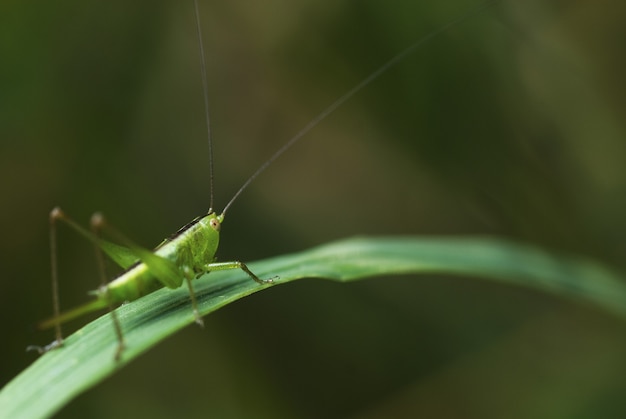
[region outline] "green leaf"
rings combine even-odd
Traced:
[[[214,272],[195,281],[199,310],[203,316],[252,293],[301,278],[326,278],[345,282],[374,276],[398,274],[452,274],[493,280],[537,289],[591,304],[626,319],[626,284],[619,277],[600,265],[580,258],[558,256],[530,246],[490,238],[449,238],[391,237],[387,238],[355,238],[328,244],[302,252],[248,264],[252,271],[264,279],[278,274],[279,278],[273,285],[260,286],[239,270]],[[109,314],[105,315],[90,323],[67,338],[63,347],[46,353],[0,391],[0,411],[4,417],[17,418],[49,417],[75,397],[113,373],[160,341],[194,321],[186,286],[175,290],[163,289],[118,308],[117,312],[125,334],[126,348],[120,362],[116,363],[113,359],[117,344]]]

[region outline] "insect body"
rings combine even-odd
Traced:
[[[51,221],[53,296],[55,315],[39,324],[41,328],[56,327],[56,340],[51,344],[43,348],[34,346],[28,348],[44,352],[63,344],[60,324],[90,312],[105,308],[111,309],[121,303],[135,300],[165,286],[172,289],[179,288],[185,281],[189,289],[195,320],[199,325],[203,323],[197,309],[193,287],[191,281],[202,274],[212,271],[234,269],[241,269],[259,284],[272,283],[274,278],[260,279],[241,261],[215,262],[215,256],[219,243],[219,233],[224,214],[218,215],[212,211],[193,220],[163,242],[152,251],[139,247],[116,231],[110,231],[129,247],[125,247],[100,239],[98,231],[109,228],[101,214],[95,213],[91,222],[93,233],[85,230],[65,215],[60,208],[54,208],[50,216]],[[64,313],[59,313],[56,266],[56,224],[58,220],[64,221],[83,236],[94,242],[102,274],[102,286],[94,292],[96,299],[86,304]],[[106,283],[102,251],[126,271],[110,282]],[[120,357],[124,347],[121,327],[114,313],[113,321],[119,343],[116,358]]]
[[[261,284],[272,283],[272,279],[262,280],[255,275],[240,261],[214,263],[219,241],[219,231],[224,217],[213,212],[204,216],[198,217],[163,242],[153,251],[142,249],[133,245],[128,249],[97,238],[75,224],[65,216],[58,207],[52,211],[51,218],[68,221],[73,228],[79,228],[82,234],[89,235],[107,255],[126,270],[114,280],[94,292],[97,299],[85,305],[42,322],[41,326],[45,328],[68,321],[89,311],[105,308],[109,304],[117,304],[135,300],[165,286],[174,289],[180,287],[185,280],[190,280],[210,271],[242,268],[253,280]],[[104,222],[100,214],[95,214],[93,223],[100,224]],[[201,324],[201,318],[197,316],[196,321]],[[137,255],[138,260],[132,255]]]

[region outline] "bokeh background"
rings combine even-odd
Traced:
[[[340,238],[362,234],[495,235],[536,244],[551,250],[589,256],[622,272],[626,269],[626,93],[624,51],[626,4],[618,0],[541,1],[505,0],[436,37],[338,110],[261,176],[230,210],[223,231],[220,259],[253,260],[299,250]],[[424,276],[374,279],[348,285],[308,279],[253,295],[205,319],[206,329],[188,327],[65,408],[58,417],[123,418],[355,417],[522,418],[622,418],[626,413],[626,324],[605,313],[532,291],[463,278]],[[23,348],[52,341],[52,333],[36,331],[34,324],[51,313],[47,213],[57,204],[85,224],[94,210],[102,210],[117,227],[149,248],[208,207],[208,165],[192,1],[3,1],[0,7],[0,325],[2,332],[0,386],[37,358]],[[478,4],[475,0],[424,1],[316,0],[245,2],[201,1],[216,162],[216,208],[221,209],[247,176],[318,112],[403,48]],[[92,247],[67,229],[60,229],[61,302],[65,308],[84,301],[97,280]]]

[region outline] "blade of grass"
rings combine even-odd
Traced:
[[[586,259],[554,255],[535,247],[489,238],[388,237],[384,238],[356,238],[331,243],[305,251],[248,264],[259,277],[281,276],[273,285],[259,286],[240,271],[214,272],[199,279],[195,284],[200,314],[206,315],[229,303],[263,289],[302,278],[324,278],[346,282],[380,275],[429,273],[450,274],[488,279],[537,289],[592,304],[626,320],[626,282],[605,268]],[[163,289],[116,309],[124,330],[127,348],[120,363],[113,360],[117,344],[109,315],[105,315],[90,323],[67,338],[64,347],[45,354],[3,388],[0,394],[0,411],[4,417],[19,418],[49,417],[72,399],[113,373],[160,341],[194,321],[187,290],[183,287],[176,290]]]

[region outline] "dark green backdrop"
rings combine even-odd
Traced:
[[[249,260],[295,251],[338,238],[362,234],[484,234],[504,236],[562,251],[586,254],[624,271],[626,248],[626,171],[624,53],[624,3],[618,0],[556,1],[504,1],[437,37],[332,115],[253,184],[228,213],[219,258]],[[188,328],[70,405],[59,417],[272,417],[327,417],[550,418],[623,417],[626,412],[626,325],[602,313],[533,292],[459,278],[380,278],[350,285],[303,281],[255,295],[206,318],[206,329]],[[27,345],[49,343],[52,333],[35,331],[34,323],[51,313],[47,213],[56,204],[84,223],[95,210],[102,210],[115,225],[147,247],[155,244],[208,207],[208,166],[192,2],[134,1],[74,1],[46,2],[5,0],[0,7],[0,317],[2,334],[0,384],[4,384],[37,357],[23,351]],[[408,44],[475,6],[476,0],[434,1],[203,1],[201,5],[206,48],[216,161],[216,208],[221,209],[250,173],[319,111]],[[66,229],[61,229],[62,304],[66,307],[82,302],[97,282],[92,248]]]

